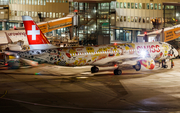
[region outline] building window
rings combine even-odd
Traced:
[[[44,18],[46,18],[46,12],[44,12]]]
[[[46,5],[46,0],[44,0],[44,5]]]
[[[138,9],[138,3],[135,3],[135,9]]]
[[[34,5],[34,0],[32,0],[32,5]]]
[[[146,19],[147,18],[143,18],[143,23],[145,23]]]
[[[120,22],[123,22],[123,16],[120,16]]]
[[[37,5],[37,0],[35,0],[35,5]]]
[[[41,0],[41,5],[43,5],[43,0]]]
[[[131,16],[131,22],[134,22],[134,18],[135,17]]]
[[[34,17],[34,11],[32,11],[32,17]]]
[[[47,11],[47,18],[49,18],[49,13]]]
[[[49,0],[46,1],[49,2]]]
[[[154,5],[155,4],[151,3],[150,4],[151,9],[153,9]]]
[[[29,10],[29,14],[30,18],[32,15],[30,14],[32,14]]]
[[[61,18],[61,13],[59,13],[59,18]]]
[[[124,16],[124,22],[126,22],[126,16]]]
[[[116,8],[119,8],[119,2],[116,2]]]
[[[142,3],[139,3],[139,9],[142,9]]]
[[[36,13],[35,11],[34,16],[37,17],[37,12]]]
[[[161,10],[161,4],[158,4],[158,9]]]
[[[55,3],[55,0],[53,0],[53,3]]]
[[[55,18],[55,13],[53,13],[53,18]]]
[[[142,19],[143,18],[139,17],[139,23],[141,23]]]
[[[127,6],[126,2],[124,2],[124,8],[128,7]]]
[[[129,15],[127,21],[130,22],[130,17]]]
[[[58,18],[58,13],[56,13],[56,18]]]
[[[149,9],[149,3],[146,3],[146,9]]]
[[[52,0],[50,0],[50,3],[52,3]]]
[[[129,2],[127,8],[129,9],[130,8],[130,4]]]
[[[156,2],[154,5],[154,9],[157,10],[157,6],[158,7]]]
[[[131,3],[131,9],[134,9],[134,3]]]
[[[135,17],[135,22],[138,22],[138,17]]]
[[[61,0],[59,0],[59,3],[61,3]]]
[[[120,2],[120,8],[123,8],[123,2]]]
[[[52,18],[52,13],[51,11],[49,17]]]
[[[23,0],[23,4],[27,3],[26,2],[26,0]]]
[[[150,18],[148,16],[146,19],[146,23],[150,23]]]
[[[38,0],[38,5],[40,5],[40,0]]]

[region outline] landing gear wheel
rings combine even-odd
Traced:
[[[137,71],[140,71],[141,67],[141,64],[137,64],[132,67]]]
[[[95,66],[91,68],[91,72],[94,73],[98,72],[99,70],[99,68]]]
[[[163,68],[168,68],[168,65],[163,65]]]
[[[123,72],[119,69],[115,69],[114,71],[114,75],[121,75],[122,73]]]

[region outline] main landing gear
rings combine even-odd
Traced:
[[[140,71],[141,69],[141,65],[138,61],[137,64],[132,67],[137,71]]]
[[[168,68],[168,64],[167,66],[165,60],[163,60],[162,63],[162,68]]]
[[[95,66],[94,65],[91,69],[92,74],[93,73],[97,73],[99,70],[99,68]]]
[[[118,68],[114,70],[114,75],[121,75],[122,73],[121,69]]]

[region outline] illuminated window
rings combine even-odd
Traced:
[[[50,0],[50,3],[52,3],[52,0]]]
[[[26,2],[26,0],[23,0],[23,4],[27,3]]]
[[[40,5],[40,0],[38,0],[38,5]]]
[[[49,17],[52,18],[52,13],[51,11]]]
[[[28,4],[28,1],[30,0],[26,0],[26,4]]]
[[[17,11],[17,16],[20,16],[20,11]]]
[[[135,22],[138,22],[138,17],[135,17]]]
[[[32,11],[32,17],[34,17],[34,11]]]
[[[49,19],[49,13],[47,11],[47,16]]]
[[[124,16],[124,22],[126,22],[126,16]]]
[[[34,16],[37,17],[37,12],[36,13],[35,11]]]
[[[43,5],[43,0],[41,0],[41,5]]]
[[[146,23],[150,23],[150,18],[148,16],[146,19]]]
[[[53,3],[55,3],[55,0],[53,0]]]
[[[142,3],[139,3],[139,9],[142,9]]]
[[[32,0],[32,5],[34,5],[34,0]]]
[[[116,8],[119,8],[119,2],[116,2]]]
[[[129,15],[127,21],[130,22],[130,17]]]
[[[120,16],[120,22],[123,22],[123,16]]]
[[[135,17],[131,16],[131,22],[134,22],[134,18]]]
[[[25,15],[28,15],[28,11],[27,12],[26,10]]]
[[[146,3],[146,9],[149,9],[149,3]]]
[[[146,21],[146,18],[143,18],[143,23],[147,22]]]
[[[56,0],[56,2],[57,4],[59,0]]]
[[[30,14],[32,14],[29,10],[29,16],[33,16]]]
[[[31,0],[29,0],[29,5],[31,5]]]
[[[158,6],[157,7],[157,3],[154,4],[154,9],[156,10]]]
[[[53,18],[55,18],[55,13],[53,13]]]
[[[23,16],[23,11],[20,11],[20,16]]]
[[[59,3],[61,3],[61,0],[59,0]]]
[[[14,15],[14,11],[12,9],[11,14],[13,17]]]
[[[138,9],[138,3],[135,3],[135,9]]]
[[[130,3],[128,3],[127,7],[129,10],[130,6]]]
[[[126,2],[124,2],[124,8],[128,7],[127,6]]]
[[[141,23],[142,19],[143,18],[139,17],[139,23]]]
[[[123,2],[120,2],[120,8],[123,8]]]
[[[37,5],[37,0],[35,0],[35,5]]]
[[[161,4],[158,4],[158,9],[161,10]]]
[[[59,13],[59,18],[61,18],[61,13]]]
[[[58,13],[56,13],[56,18],[58,18]]]
[[[49,2],[49,0],[46,1]]]
[[[46,17],[46,12],[44,12],[44,16],[42,17]]]
[[[150,7],[152,10],[154,6],[153,3],[150,3]]]
[[[134,9],[134,3],[131,3],[131,9]]]

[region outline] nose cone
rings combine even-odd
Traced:
[[[173,49],[174,53],[174,57],[177,57],[179,54],[177,50],[175,49]]]

